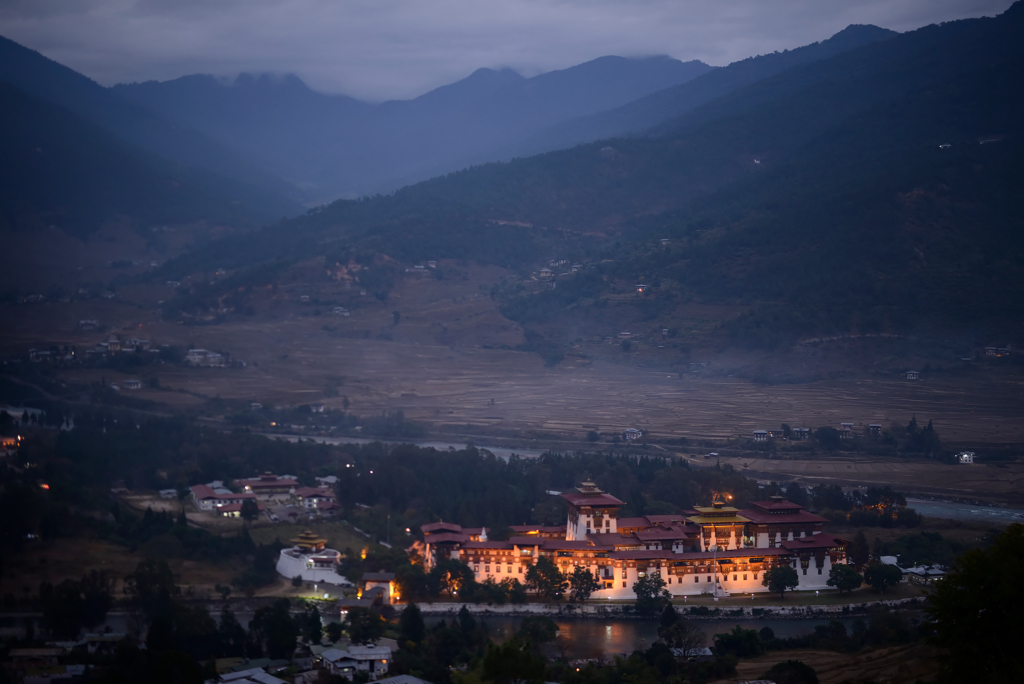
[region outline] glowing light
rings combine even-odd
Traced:
[[[41,488],[48,490],[50,488],[48,484],[41,484]]]

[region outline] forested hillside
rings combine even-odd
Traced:
[[[180,223],[203,220],[253,228],[284,207],[251,186],[196,169],[184,168],[145,152],[120,139],[99,126],[63,108],[38,99],[0,81],[0,228],[32,230],[53,225],[77,237],[86,237],[106,222],[126,219],[138,228],[155,223]]]
[[[390,196],[329,205],[255,241],[221,243],[169,265],[168,275],[224,264],[235,268],[270,259],[297,259],[345,248],[375,250],[404,261],[450,257],[496,263],[530,272],[555,255],[590,264],[579,274],[559,282],[557,289],[503,293],[505,314],[562,341],[575,334],[579,320],[608,320],[610,315],[592,310],[641,281],[651,286],[643,297],[614,300],[616,326],[687,327],[681,308],[692,301],[737,303],[748,312],[725,326],[736,343],[770,347],[806,334],[854,331],[929,331],[960,334],[1015,334],[1020,318],[1014,301],[1022,261],[1017,234],[1023,212],[1018,195],[1022,101],[1012,88],[1020,79],[1024,8],[1018,4],[1001,16],[932,26],[794,67],[692,110],[657,137],[603,141],[565,151],[472,169],[406,188]]]
[[[191,129],[171,124],[148,109],[126,101],[84,76],[8,39],[0,37],[0,79],[41,100],[63,107],[132,145],[179,165],[230,179],[238,184],[251,186],[266,204],[274,205],[272,216],[293,215],[298,211],[298,191],[292,186]]]
[[[826,40],[791,50],[748,58],[715,70],[686,83],[659,91],[609,111],[573,119],[546,129],[504,152],[509,157],[540,153],[606,138],[642,134],[701,105],[799,65],[826,59],[861,46],[894,37],[896,32],[869,25],[852,25]]]

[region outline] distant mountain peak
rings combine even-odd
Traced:
[[[899,32],[869,24],[851,24],[824,41],[822,43],[832,43],[843,44],[849,42],[855,42],[858,46],[867,40],[871,42],[899,35]]]

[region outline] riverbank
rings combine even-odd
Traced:
[[[923,601],[918,597],[840,604],[753,606],[734,606],[710,607],[706,605],[675,604],[676,610],[689,618],[706,619],[738,618],[749,619],[767,618],[778,619],[804,619],[812,617],[847,616],[867,613],[877,607],[898,608],[908,608],[920,606]],[[417,604],[422,613],[429,616],[456,616],[464,607],[471,615],[484,616],[521,617],[544,615],[554,618],[629,619],[648,619],[652,617],[635,613],[632,604],[599,604],[595,603],[575,604],[505,604],[501,605],[464,603],[424,603]]]

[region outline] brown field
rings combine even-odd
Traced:
[[[818,650],[798,650],[775,652],[753,659],[741,661],[737,666],[737,675],[731,679],[720,680],[721,684],[729,684],[757,679],[775,664],[789,660],[799,660],[815,669],[821,684],[838,684],[844,680],[877,682],[881,684],[901,684],[933,679],[938,670],[934,649],[921,644],[912,645],[870,650],[855,654],[849,654]]]
[[[11,594],[17,598],[37,595],[40,583],[45,581],[56,584],[66,579],[77,579],[92,569],[110,571],[117,580],[114,596],[120,596],[123,590],[123,578],[134,570],[144,556],[112,542],[87,538],[63,538],[54,540],[28,543],[18,554],[19,562],[5,563],[4,572],[0,577],[0,596]],[[168,563],[182,589],[198,597],[214,595],[213,588],[216,583],[227,584],[238,574],[238,569],[226,564],[203,563],[169,558]]]
[[[226,351],[246,368],[193,368],[156,364],[131,374],[99,369],[59,371],[69,382],[120,382],[129,377],[158,378],[161,388],[136,390],[131,396],[159,403],[164,411],[201,410],[207,400],[217,397],[284,406],[318,402],[340,409],[347,398],[351,411],[363,415],[401,409],[408,418],[428,423],[436,434],[516,438],[524,449],[536,437],[548,442],[582,440],[591,428],[610,436],[628,427],[642,428],[654,441],[684,437],[700,440],[746,437],[757,428],[836,425],[842,421],[904,425],[914,415],[923,423],[931,418],[943,439],[958,444],[1024,445],[1024,376],[1016,367],[979,363],[905,382],[891,369],[923,366],[924,358],[899,356],[882,341],[851,350],[849,341],[792,349],[781,356],[800,373],[832,371],[847,362],[848,370],[834,379],[771,386],[741,378],[741,370],[773,361],[764,355],[694,351],[691,358],[708,359],[709,365],[691,374],[655,368],[679,368],[677,353],[640,339],[635,356],[624,355],[616,344],[595,337],[583,340],[554,368],[545,367],[538,354],[513,350],[524,341],[522,329],[502,316],[487,289],[510,275],[502,269],[449,265],[447,278],[409,277],[400,280],[385,303],[326,280],[316,265],[305,264],[255,301],[255,316],[231,315],[220,325],[190,326],[162,320],[154,303],[173,294],[165,285],[123,287],[116,299],[0,307],[0,320],[12,322],[0,331],[0,354],[18,354],[54,343],[90,346],[106,338],[106,333],[77,331],[78,319],[96,318],[123,337],[146,337],[156,344],[189,345]],[[838,459],[790,460],[744,459],[733,463],[754,472],[800,478],[810,483],[824,479],[863,484],[887,483],[950,494],[991,492],[1000,499],[1021,498],[1024,467],[963,469],[918,462],[859,457]],[[343,303],[353,312],[349,317],[331,315],[332,302]],[[327,304],[300,304],[301,294],[309,294]],[[605,325],[611,335],[617,328],[614,319]],[[695,318],[712,315],[695,309]],[[402,313],[396,326],[391,312]]]
[[[964,465],[958,464],[941,464],[923,460],[883,459],[861,456],[845,455],[841,457],[793,460],[782,460],[758,458],[723,458],[722,461],[761,477],[784,480],[793,479],[810,486],[825,483],[864,487],[889,485],[899,490],[954,497],[979,497],[1008,502],[1024,503],[1024,463],[1016,462],[997,467],[983,464]]]

